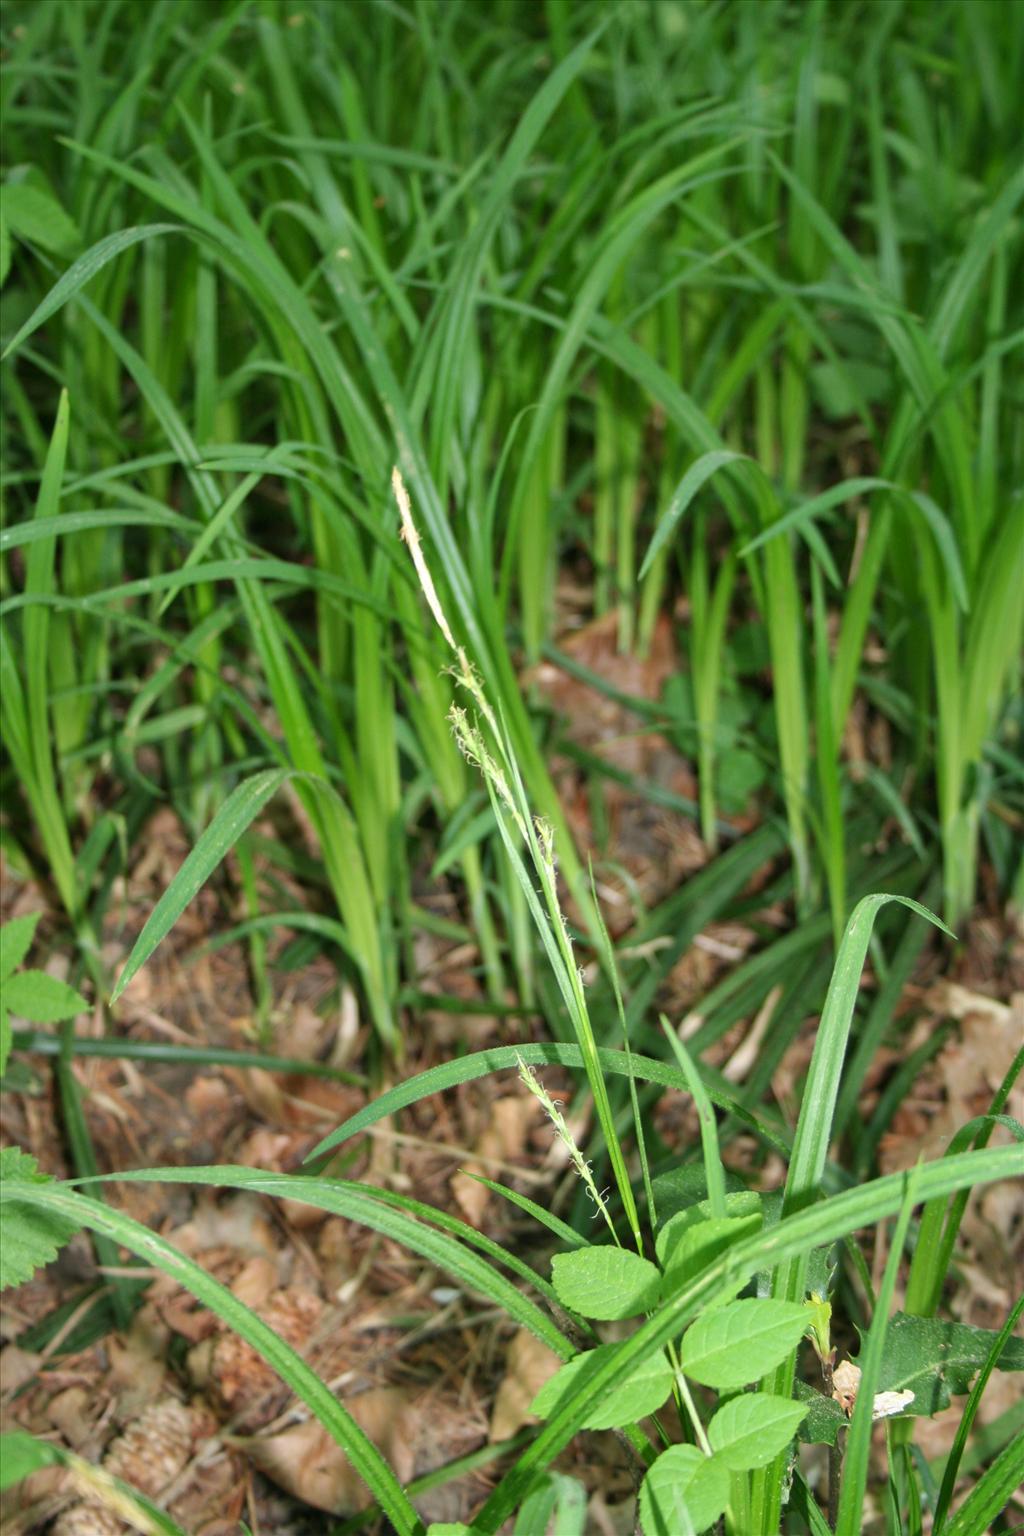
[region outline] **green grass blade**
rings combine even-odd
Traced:
[[[818,1196],[826,1160],[851,1021],[876,914],[888,901],[897,901],[949,933],[942,921],[915,900],[903,896],[873,895],[861,899],[850,918],[836,960],[808,1074],[785,1187],[784,1212],[788,1215],[813,1203]],[[777,1462],[753,1474],[753,1515],[758,1536],[766,1536],[778,1526],[782,1469]],[[787,1301],[803,1301],[808,1257],[804,1254],[791,1259],[777,1270],[773,1282],[773,1295]],[[795,1357],[788,1358],[765,1383],[765,1390],[782,1397],[791,1395]]]
[[[306,1160],[320,1159],[346,1140],[425,1097],[497,1071],[516,1069],[519,1057],[527,1065],[557,1064],[578,1069],[585,1063],[580,1046],[549,1041],[505,1047],[497,1047],[458,1058],[423,1072],[380,1094],[321,1141]],[[602,1073],[627,1077],[633,1072],[639,1080],[690,1092],[687,1076],[667,1063],[638,1054],[598,1047],[597,1058]],[[787,1156],[789,1149],[787,1143],[730,1097],[707,1085],[707,1092],[712,1103],[743,1120],[757,1135]]]
[[[861,1373],[854,1413],[845,1451],[836,1536],[861,1536],[864,1498],[867,1486],[873,1417],[873,1405],[881,1370],[888,1322],[911,1215],[916,1198],[916,1187],[921,1166],[919,1164],[906,1178],[906,1191],[896,1224],[882,1282],[875,1305],[870,1329],[861,1356]]]
[[[563,1401],[527,1451],[503,1479],[475,1519],[481,1531],[493,1536],[539,1470],[548,1466],[579,1429],[594,1399],[614,1391],[638,1364],[676,1337],[695,1314],[732,1278],[793,1259],[800,1252],[834,1240],[866,1224],[897,1214],[905,1198],[904,1175],[891,1175],[837,1195],[823,1203],[783,1218],[779,1223],[742,1242],[712,1262],[697,1280],[668,1302],[617,1350],[615,1356],[580,1390]],[[1015,1149],[1001,1148],[969,1153],[923,1166],[917,1198],[927,1199],[998,1179],[1015,1177]]]
[[[285,769],[270,769],[252,777],[236,787],[193,848],[149,917],[135,944],[111,994],[111,1003],[116,1002],[136,973],[148,959],[221,861],[271,797],[293,775]]]
[[[322,1425],[340,1445],[401,1536],[423,1536],[423,1525],[386,1461],[344,1407],[302,1359],[278,1334],[209,1274],[164,1239],[127,1216],[60,1185],[42,1184],[37,1186],[17,1184],[18,1201],[67,1218],[127,1248],[147,1264],[159,1268],[184,1287],[250,1345],[272,1366],[286,1384],[307,1404]]]

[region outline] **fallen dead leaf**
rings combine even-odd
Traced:
[[[36,1375],[43,1357],[37,1353],[21,1349],[16,1343],[10,1343],[0,1350],[0,1393],[5,1397],[16,1392]]]
[[[336,1515],[351,1515],[369,1505],[372,1497],[341,1447],[317,1420],[309,1420],[267,1437],[257,1437],[247,1442],[245,1448],[255,1465],[281,1487],[311,1506]],[[415,1471],[414,1441],[415,1415],[405,1394],[395,1387],[373,1389],[345,1402],[348,1411],[393,1467],[400,1481],[409,1482]]]
[[[73,1450],[78,1451],[93,1437],[94,1429],[93,1417],[96,1404],[94,1395],[81,1385],[73,1385],[54,1396],[46,1406],[46,1415],[49,1421],[61,1434]]]
[[[523,1426],[537,1421],[530,1411],[530,1404],[540,1389],[555,1373],[562,1363],[558,1356],[526,1329],[520,1329],[513,1338],[507,1351],[505,1375],[498,1389],[491,1417],[488,1438],[493,1443],[506,1439]]]
[[[492,1193],[470,1174],[481,1173],[494,1176],[494,1162],[508,1162],[523,1155],[531,1122],[534,1118],[534,1102],[524,1094],[496,1099],[489,1107],[490,1119],[473,1147],[482,1161],[468,1163],[465,1170],[455,1174],[451,1180],[452,1193],[471,1224],[480,1226]]]
[[[278,1267],[268,1256],[260,1254],[250,1258],[233,1281],[230,1288],[236,1298],[251,1309],[258,1310],[266,1305],[278,1282]]]

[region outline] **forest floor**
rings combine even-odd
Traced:
[[[90,1463],[104,1462],[142,1489],[171,1486],[161,1502],[186,1530],[205,1536],[299,1536],[356,1530],[367,1495],[340,1450],[257,1355],[163,1275],[126,1268],[139,1300],[129,1328],[117,1331],[88,1240],[82,1234],[35,1280],[2,1297],[3,1423],[63,1439]],[[427,1520],[466,1520],[487,1494],[505,1452],[530,1422],[528,1404],[557,1361],[529,1334],[389,1240],[300,1204],[172,1185],[114,1183],[107,1197],[199,1261],[301,1351],[379,1445],[403,1480],[427,1479],[417,1506]],[[122,998],[116,1030],[131,1041],[267,1050],[336,1067],[354,1080],[81,1056],[73,1064],[102,1170],[225,1163],[294,1172],[319,1140],[381,1088],[468,1050],[540,1037],[540,1018],[449,1011],[452,997],[473,1008],[475,951],[422,930],[415,939],[416,988],[447,1001],[408,1016],[409,1059],[372,1087],[360,1074],[369,1037],[356,1000],[326,958],[284,969],[285,935],[269,949],[270,1013],[262,1041],[246,948],[210,945],[232,925],[230,860],[221,879],[209,883]],[[868,1117],[898,1062],[951,1019],[948,1038],[895,1111],[878,1151],[882,1173],[940,1155],[955,1129],[987,1109],[1024,1029],[1024,928],[983,901],[954,952],[930,940],[897,1012],[907,1022],[900,1045],[877,1053],[859,1109]],[[427,1200],[544,1266],[544,1231],[471,1176],[495,1177],[557,1213],[568,1208],[575,1178],[536,1101],[510,1071],[434,1096],[356,1140],[344,1174]],[[655,905],[708,861],[694,825],[609,780],[603,806],[604,865],[620,869],[598,886],[610,929],[621,944],[639,909]],[[523,682],[544,694],[578,747],[681,796],[693,796],[693,766],[661,735],[637,732],[633,713],[549,662]],[[1024,1192],[998,1183],[970,1201],[954,1303],[960,1321],[998,1329],[1024,1280]],[[113,973],[189,849],[173,812],[155,814],[109,910],[103,957]],[[562,1462],[589,1490],[588,1532],[622,1536],[634,1529],[634,1490],[620,1447],[611,1434],[578,1436]],[[69,1175],[50,1058],[32,1055],[26,1090],[0,1096],[0,1131],[56,1176]],[[747,921],[711,923],[671,971],[658,1005],[685,1022],[707,990],[752,949],[756,931]],[[563,649],[623,693],[655,700],[675,662],[667,621],[646,661],[617,655],[612,617],[573,631]],[[35,1474],[4,1507],[4,1536],[48,1529],[65,1536],[125,1529],[80,1502],[56,1468]],[[738,1022],[706,1058],[732,1081],[741,1083],[771,1022],[771,996],[756,1018]],[[43,909],[36,951],[43,954],[60,921],[43,888],[3,870],[2,919]],[[774,1099],[792,1122],[818,1019],[810,1015],[771,1080]],[[592,808],[579,767],[569,756],[556,762],[556,778],[580,847],[594,846]],[[680,1151],[698,1139],[692,1101],[668,1090],[655,1111],[659,1136]],[[930,1460],[948,1451],[962,1412],[960,1404],[917,1424],[917,1443]],[[456,891],[421,870],[416,900],[440,917],[457,916]],[[981,1424],[1012,1406],[1015,1380],[996,1372],[982,1403]],[[725,1159],[743,1170],[753,1146],[742,1135],[729,1143]],[[465,1457],[463,1474],[429,1487],[429,1473]],[[756,919],[784,931],[792,916],[768,906]],[[106,1031],[100,1009],[78,1032],[96,1038]],[[567,1075],[544,1070],[550,1092],[570,1090]],[[769,1161],[758,1174],[767,1189],[784,1177]],[[876,1244],[871,1263],[877,1280],[887,1256]]]

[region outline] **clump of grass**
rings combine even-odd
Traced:
[[[954,929],[973,905],[983,858],[995,893],[1021,901],[1020,649],[1024,607],[1020,354],[1012,301],[1021,254],[1018,95],[1024,40],[1014,4],[936,0],[927,7],[492,4],[256,5],[184,0],[147,9],[89,0],[10,1],[4,20],[3,442],[5,511],[0,543],[4,854],[12,870],[48,881],[67,920],[74,983],[101,1002],[115,999],[233,846],[262,1032],[268,1020],[267,933],[288,927],[356,985],[379,1052],[400,1059],[415,1021],[417,928],[435,920],[415,902],[413,873],[433,863],[451,881],[489,1007],[536,1006],[556,1040],[522,1060],[581,1068],[595,1105],[595,1135],[580,1160],[612,1169],[606,1212],[640,1259],[661,1227],[642,1126],[665,1083],[703,1092],[701,1131],[711,1137],[711,1104],[791,1156],[784,1230],[829,1173],[824,1137],[833,1120],[851,1169],[866,1177],[892,1104],[942,1036],[903,1066],[868,1125],[857,1122],[857,1095],[922,944],[915,915],[862,903],[877,888],[940,907]],[[677,614],[682,667],[661,701],[633,700],[644,726],[668,731],[697,768],[699,806],[627,775],[628,789],[698,819],[710,866],[637,923],[625,956],[615,954],[548,768],[561,727],[520,688],[518,669],[558,640],[557,575],[570,559],[624,652],[644,652],[664,611]],[[701,998],[678,1074],[656,1023],[658,987],[693,936],[717,916],[750,913],[744,887],[772,861],[771,896],[798,916]],[[113,982],[98,941],[150,815],[169,802],[193,849]],[[909,1299],[931,1313],[959,1230],[950,1179],[1003,1166],[980,1149],[921,1182],[925,1213]],[[764,1100],[782,1052],[818,1005],[825,1008],[805,1109],[795,1133]],[[462,1229],[448,1246],[401,1223],[391,1228],[544,1332]],[[701,1066],[702,1052],[772,1000],[772,1022],[738,1095]],[[727,1280],[724,1267],[662,1323],[656,1310],[603,1381],[680,1338],[686,1317]],[[582,1402],[560,1408],[487,1515],[511,1506],[584,1414]],[[777,1458],[738,1492],[733,1523],[770,1530],[783,1481]],[[66,1033],[61,1045],[63,1108],[83,1174],[91,1158]],[[915,1530],[917,1471],[895,1432],[891,1500]],[[803,1254],[770,1252],[778,1299],[802,1306]],[[832,1208],[871,1222],[907,1211],[884,1180],[869,1200]],[[869,942],[881,986],[864,1017],[846,1009]],[[368,1460],[374,1489],[398,1529],[415,1529],[404,1495]],[[987,1494],[951,1527],[964,1536],[1008,1473],[1000,1450]],[[860,762],[850,716],[869,716],[878,761]],[[279,912],[280,870],[301,880],[303,911]],[[592,753],[584,763],[595,805],[610,766]],[[347,1211],[398,1224],[399,1216],[351,1197]],[[589,945],[601,970],[585,991],[578,956]],[[841,1517],[859,1519],[858,1471]]]

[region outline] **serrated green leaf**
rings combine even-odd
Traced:
[[[78,1225],[57,1214],[22,1204],[17,1198],[18,1190],[52,1181],[49,1176],[39,1172],[36,1159],[15,1146],[0,1150],[0,1291],[21,1284],[31,1278],[35,1271],[54,1259],[60,1250],[78,1229]]]
[[[7,1008],[0,1001],[0,1078],[2,1078],[7,1069],[7,1065],[13,1041],[13,1033]]]
[[[619,1320],[635,1316],[650,1309],[656,1302],[662,1278],[656,1266],[635,1252],[610,1246],[595,1246],[556,1256],[552,1263],[552,1279],[556,1293],[563,1305],[585,1317],[600,1320]]]
[[[67,254],[74,251],[80,243],[79,232],[74,222],[55,199],[39,188],[25,183],[7,183],[3,189],[4,215],[10,230],[19,237],[59,254]]]
[[[0,1434],[0,1491],[4,1491],[20,1482],[32,1473],[57,1461],[58,1457],[51,1446],[22,1430]]]
[[[13,1145],[0,1149],[0,1193],[8,1192],[18,1183],[35,1183],[46,1182],[52,1177],[39,1171],[37,1161],[35,1157],[22,1151],[19,1147]]]
[[[675,1212],[658,1230],[655,1246],[657,1258],[660,1265],[664,1269],[671,1254],[680,1243],[687,1233],[708,1220],[706,1213],[697,1205],[693,1204]]]
[[[597,1430],[620,1427],[636,1422],[661,1407],[671,1391],[673,1379],[672,1368],[663,1352],[659,1351],[641,1363],[618,1388],[615,1394],[595,1402],[589,1410],[582,1427]],[[556,1410],[562,1400],[599,1372],[621,1346],[616,1344],[606,1344],[581,1354],[560,1369],[541,1389],[531,1404],[531,1412],[542,1419]]]
[[[74,1017],[89,1010],[89,1002],[75,989],[39,970],[26,970],[8,978],[3,985],[3,1001],[7,1008],[16,1015],[38,1023],[56,1022]]]
[[[786,1447],[807,1413],[807,1408],[803,1403],[764,1393],[742,1395],[726,1403],[715,1413],[708,1427],[708,1438],[712,1447],[731,1471],[745,1471],[765,1465]]]
[[[807,1326],[807,1309],[799,1304],[752,1297],[705,1313],[688,1329],[682,1340],[681,1361],[685,1373],[705,1385],[732,1391],[758,1379],[780,1362],[798,1343]]]
[[[24,960],[30,948],[42,912],[34,912],[14,919],[0,927],[0,983],[4,982]]]
[[[878,1391],[913,1391],[916,1397],[903,1411],[911,1416],[929,1416],[948,1406],[952,1395],[965,1395],[975,1374],[984,1363],[996,1336],[995,1332],[957,1323],[899,1313],[892,1317],[888,1329]],[[996,1361],[996,1368],[1003,1370],[1024,1370],[1024,1339],[1010,1338]]]
[[[678,1445],[671,1447],[659,1456],[645,1477],[640,1494],[640,1516],[644,1536],[695,1536],[712,1526],[725,1509],[729,1499],[729,1473],[724,1463],[718,1456],[708,1457],[694,1446]]]
[[[798,1437],[803,1443],[836,1446],[838,1430],[848,1427],[849,1420],[838,1402],[798,1379],[795,1383],[795,1395],[805,1410],[805,1417],[798,1429]]]
[[[762,1219],[760,1212],[741,1217],[709,1218],[684,1224],[673,1218],[678,1223],[668,1242],[663,1245],[663,1254],[659,1254],[665,1274],[665,1288],[678,1289],[679,1285],[699,1274],[707,1265],[741,1238],[751,1235],[761,1227]]]

